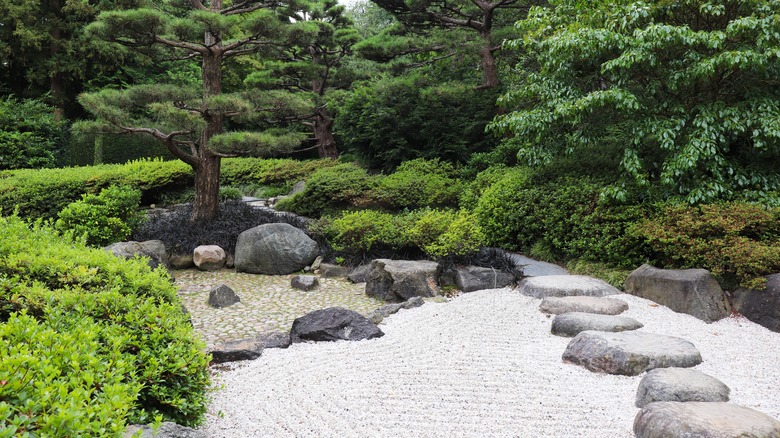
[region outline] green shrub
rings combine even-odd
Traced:
[[[104,330],[94,321],[51,314],[47,320],[40,322],[26,314],[15,314],[0,326],[0,422],[3,426],[0,432],[1,437],[25,436],[73,437],[78,436],[119,436],[123,432],[126,417],[135,400],[141,385],[124,378],[135,371],[132,363],[128,362],[120,350],[121,344],[126,341],[119,337],[108,340],[117,342],[104,343],[100,335]]]
[[[414,209],[426,207],[456,207],[461,183],[453,177],[455,172],[451,164],[442,162],[438,159],[428,160],[416,159],[405,162],[398,167],[394,173],[379,179],[378,184],[373,193],[373,197],[382,203],[396,209]]]
[[[459,196],[459,204],[461,208],[465,208],[473,210],[477,207],[479,199],[485,191],[504,177],[510,169],[503,165],[494,165],[476,174],[471,182],[464,184],[461,192]]]
[[[236,200],[240,200],[243,195],[240,189],[235,187],[225,186],[221,186],[219,189],[219,195],[220,201]]]
[[[335,250],[344,252],[365,254],[387,249],[401,251],[406,249],[416,250],[435,258],[457,255],[464,255],[477,252],[484,243],[484,236],[480,227],[476,225],[472,214],[466,211],[458,211],[425,209],[407,213],[393,214],[370,210],[344,213],[341,217],[321,223],[322,231],[331,242]]]
[[[527,225],[522,220],[530,213],[523,210],[523,206],[528,207],[525,203],[525,193],[521,190],[526,187],[531,172],[523,168],[514,168],[507,171],[505,175],[483,192],[477,204],[475,211],[477,222],[484,230],[488,244],[508,249],[520,249],[525,242],[519,243],[517,237]],[[530,208],[537,208],[534,204]],[[526,247],[530,247],[531,243]]]
[[[768,210],[759,205],[738,203],[724,203],[698,206],[676,205],[666,206],[660,214],[635,226],[632,231],[646,240],[655,252],[655,263],[668,268],[703,268],[709,270],[729,288],[741,285],[745,287],[761,288],[765,285],[763,276],[780,271],[780,209]]]
[[[609,284],[621,290],[622,290],[626,279],[632,270],[617,268],[608,264],[576,259],[566,263],[566,268],[571,274],[592,276],[603,280]]]
[[[332,167],[338,164],[335,160],[325,159],[303,161],[290,159],[231,158],[230,158],[223,160],[220,178],[220,182],[226,185],[237,186],[249,184],[271,185],[286,184],[293,184],[298,181],[305,179],[318,170],[327,167]]]
[[[370,192],[376,185],[376,177],[371,176],[363,169],[352,163],[346,163],[319,169],[311,175],[307,182],[305,190],[279,202],[276,208],[310,217],[318,217],[344,209],[356,206],[361,207],[370,204],[369,196]]]
[[[20,336],[30,340],[15,350],[4,347],[0,350],[3,381],[10,373],[6,371],[23,355],[53,361],[48,365],[32,362],[27,365],[35,382],[27,393],[8,394],[0,387],[0,415],[26,422],[17,413],[34,413],[32,422],[24,426],[32,436],[51,436],[44,431],[62,419],[74,431],[93,425],[97,428],[86,434],[73,433],[62,436],[91,435],[102,427],[109,431],[119,429],[126,423],[150,423],[157,417],[187,425],[196,425],[202,421],[206,406],[205,392],[209,385],[208,358],[178,299],[175,287],[164,270],[151,270],[143,259],[125,260],[62,235],[38,222],[32,226],[15,217],[0,218],[0,320],[3,335],[0,340],[7,345],[17,345]],[[71,404],[88,396],[95,405]],[[49,405],[58,407],[56,411],[46,410]],[[91,393],[80,392],[85,386]],[[62,418],[56,416],[61,406]]]
[[[87,243],[94,246],[104,246],[108,244],[125,240],[141,222],[142,216],[138,210],[141,198],[141,192],[136,189],[120,186],[111,186],[102,190],[98,195],[88,194],[83,195],[81,200],[70,204],[58,214],[59,219],[55,223],[56,228],[62,231],[72,230],[76,235],[85,235]]]

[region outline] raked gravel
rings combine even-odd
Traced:
[[[391,316],[381,326],[386,336],[370,341],[297,344],[286,350],[267,350],[256,361],[239,363],[215,374],[215,389],[204,429],[210,437],[486,437],[633,437],[632,422],[638,410],[634,405],[637,387],[642,376],[628,377],[592,373],[578,366],[562,363],[561,356],[570,339],[550,335],[551,320],[538,310],[540,300],[522,295],[508,288],[463,294],[446,303],[432,303]],[[695,368],[720,380],[731,388],[731,402],[780,418],[780,336],[745,319],[732,317],[710,324],[637,297],[623,294],[611,297],[626,300],[630,309],[621,315],[631,317],[645,324],[644,331],[681,337],[695,343],[705,361]]]

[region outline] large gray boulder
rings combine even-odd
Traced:
[[[580,333],[570,341],[563,355],[564,361],[580,365],[591,371],[612,374],[634,376],[655,368],[674,367],[692,367],[702,362],[700,353],[693,344],[680,338],[637,331],[628,331],[616,333],[593,331],[585,331]]]
[[[775,332],[780,332],[780,273],[767,276],[766,290],[738,289],[733,294],[733,305],[735,310],[750,320]]]
[[[214,271],[222,269],[226,265],[227,256],[225,251],[217,245],[202,245],[195,248],[193,252],[193,261],[196,267],[199,269],[207,271]]]
[[[109,245],[104,249],[116,256],[128,259],[138,256],[147,257],[149,266],[154,269],[161,265],[170,270],[168,255],[164,243],[159,240],[150,240],[141,242],[134,241],[120,242]]]
[[[312,263],[319,254],[319,248],[316,242],[310,238],[301,230],[285,223],[272,223],[258,226],[243,232],[238,236],[235,253],[235,267],[238,272],[243,272],[259,274],[281,275],[288,274],[301,270]]]
[[[573,337],[584,331],[591,330],[609,332],[619,332],[623,331],[636,330],[643,327],[643,324],[631,318],[618,316],[594,314],[578,312],[571,312],[558,315],[552,320],[551,333],[558,336]]]
[[[729,403],[715,402],[657,402],[649,404],[639,411],[634,421],[633,430],[636,438],[670,438],[687,437],[720,438],[747,437],[754,438],[780,438],[780,422],[767,415],[755,410]]]
[[[438,278],[440,274],[440,264],[430,261],[412,261],[377,259],[372,262],[365,289],[366,295],[388,301],[404,301],[416,296],[425,297],[431,297],[439,295]]]
[[[365,317],[354,311],[339,307],[332,307],[315,311],[294,320],[290,334],[291,342],[296,343],[308,341],[328,341],[347,340],[352,341],[378,338],[385,334]]]
[[[518,289],[521,294],[538,298],[572,296],[592,296],[601,297],[609,295],[619,294],[620,291],[602,280],[591,277],[578,275],[552,275],[548,276],[531,277],[523,279],[519,284]]]
[[[650,403],[661,401],[671,401],[686,402],[691,401],[714,402],[725,402],[729,400],[730,389],[724,383],[713,377],[694,369],[678,368],[660,368],[649,371],[640,381],[636,397],[636,406],[641,408]]]
[[[354,283],[364,283],[368,281],[368,277],[371,271],[371,264],[364,264],[366,265],[361,265],[351,270],[347,276],[350,281]]]
[[[600,297],[578,296],[571,296],[569,297],[547,297],[543,299],[539,307],[540,311],[544,313],[559,315],[570,312],[579,312],[608,315],[617,315],[628,309],[628,304],[624,301],[613,298]]]
[[[346,278],[351,272],[349,268],[343,266],[325,263],[321,263],[319,267],[319,273],[322,277],[327,278]]]
[[[515,280],[513,275],[495,269],[473,266],[467,266],[469,267],[459,268],[455,271],[455,285],[463,292],[471,292],[479,290],[499,288],[511,285]]]
[[[215,345],[208,350],[212,357],[211,364],[249,360],[253,360],[259,357],[262,353],[265,344],[260,339],[243,339],[241,340],[231,341]]]
[[[646,264],[633,271],[625,281],[624,289],[627,293],[651,300],[667,307],[676,312],[688,314],[709,323],[726,317],[731,314],[731,308],[726,295],[712,276],[709,271],[702,269],[668,270],[655,268]]]

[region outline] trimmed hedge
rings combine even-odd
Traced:
[[[151,423],[158,417],[193,427],[201,422],[206,408],[206,391],[209,385],[208,358],[179,302],[175,288],[164,270],[151,271],[144,259],[124,260],[53,230],[39,221],[31,226],[16,216],[0,218],[0,375],[5,382],[0,385],[0,424],[17,435],[51,436],[113,435],[127,423]]]

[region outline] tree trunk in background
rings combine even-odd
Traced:
[[[320,158],[338,159],[338,152],[337,145],[332,130],[334,122],[327,114],[324,110],[319,110],[314,119],[313,126],[313,130],[315,137],[318,151]]]
[[[63,79],[61,73],[52,70],[50,77],[50,90],[53,103],[55,120],[59,121],[63,120],[65,111],[64,107],[65,97],[65,92]],[[59,51],[59,41],[62,37],[59,25],[59,19],[62,6],[60,0],[49,0],[49,4],[51,9],[51,14],[57,18],[52,20],[50,30],[50,35],[51,39],[49,47],[49,53],[52,59],[55,59]]]
[[[489,33],[482,35],[484,43],[480,53],[482,62],[484,82],[481,88],[491,88],[499,86],[499,77],[497,65],[493,50],[494,48]]]

